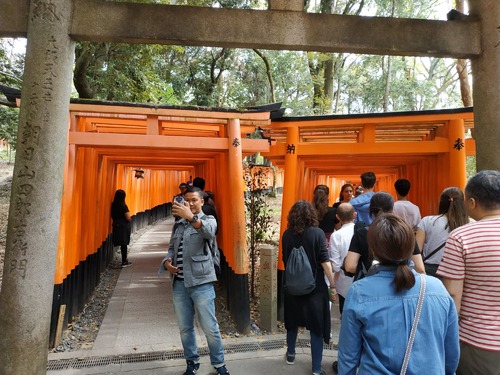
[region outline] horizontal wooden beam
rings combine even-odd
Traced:
[[[449,152],[449,141],[445,138],[437,137],[432,141],[404,142],[385,142],[346,144],[337,143],[307,144],[302,144],[296,145],[295,152],[300,156],[319,156],[323,158],[329,155],[333,157],[352,155],[385,155],[409,155],[429,155]],[[279,143],[271,147],[269,152],[262,155],[271,158],[275,156],[280,157],[286,154],[287,143]]]
[[[68,141],[70,145],[84,146],[105,147],[151,148],[162,149],[172,149],[201,150],[227,150],[229,146],[228,138],[212,137],[167,136],[155,135],[139,135],[108,133],[70,132]],[[258,152],[268,152],[270,147],[269,142],[264,139],[241,139],[242,150],[244,153],[251,154]]]
[[[319,14],[277,9],[259,10],[195,7],[171,5],[115,2],[100,0],[74,0],[74,10],[70,33],[71,37],[76,40],[154,44],[210,46],[216,47],[335,52],[346,52],[364,54],[430,56],[464,58],[474,57],[481,53],[479,21],[466,17],[462,20],[448,21],[352,16],[332,14]],[[26,36],[29,0],[0,0],[0,36]]]

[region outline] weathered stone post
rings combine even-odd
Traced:
[[[31,0],[28,25],[28,40],[22,94],[16,156],[12,188],[2,289],[0,297],[0,374],[37,375],[46,373],[51,308],[52,304],[63,178],[68,128],[69,103],[74,55],[74,46],[68,35],[73,1]]]
[[[500,1],[469,0],[470,15],[479,17],[481,26],[481,40],[482,54],[471,60],[474,79],[473,84],[474,118],[475,125],[474,130],[474,136],[476,143],[477,157],[476,162],[478,171],[488,169],[500,170],[500,155],[497,148],[500,142],[500,36],[498,28],[500,24]]]
[[[260,317],[260,328],[269,332],[273,332],[276,331],[277,325],[277,297],[277,247],[270,245],[260,245],[260,252]]]

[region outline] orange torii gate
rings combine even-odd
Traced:
[[[220,225],[217,241],[224,252],[227,273],[231,278],[231,283],[226,283],[233,315],[242,331],[249,325],[248,268],[243,190],[242,158],[248,155],[269,150],[269,141],[261,139],[246,139],[246,134],[269,123],[270,111],[260,108],[245,110],[195,108],[92,102],[74,100],[70,106],[70,118],[58,247],[51,335],[60,305],[67,304],[66,322],[84,306],[99,276],[112,255],[110,206],[116,188],[127,192],[126,200],[132,215],[139,216],[159,208],[169,211],[172,198],[178,191],[178,184],[196,176],[206,178],[206,189],[215,192]],[[135,178],[136,169],[144,170],[144,178]],[[144,219],[151,222],[150,213]]]
[[[281,234],[286,226],[286,214],[297,199],[311,199],[314,186],[320,183],[330,186],[332,204],[338,194],[341,185],[348,181],[358,183],[360,174],[369,170],[374,171],[378,178],[376,189],[387,191],[395,195],[393,184],[397,178],[406,177],[412,181],[411,199],[420,206],[423,216],[436,212],[438,197],[443,188],[453,185],[463,188],[465,184],[465,156],[475,154],[475,144],[473,138],[465,139],[466,133],[473,128],[473,114],[470,108],[451,110],[364,115],[273,118],[270,113],[280,105],[242,111],[223,109],[192,108],[80,101],[76,100],[71,104],[55,285],[53,317],[54,322],[60,305],[67,304],[66,322],[83,307],[112,248],[110,241],[111,225],[109,207],[116,188],[127,191],[127,203],[133,215],[148,223],[159,207],[168,215],[171,199],[178,191],[178,185],[193,176],[203,176],[207,182],[207,189],[214,192],[220,219],[219,242],[225,257],[229,307],[242,332],[249,326],[248,267],[243,192],[245,188],[243,181],[242,158],[259,152],[284,171]],[[263,129],[270,140],[245,138],[258,127]],[[144,170],[144,178],[135,178],[136,169]],[[284,268],[279,255],[279,271]]]
[[[286,216],[293,203],[300,199],[311,200],[314,187],[318,184],[329,185],[331,204],[338,197],[341,185],[349,181],[359,185],[359,174],[372,170],[377,176],[376,190],[386,191],[396,196],[393,184],[397,178],[407,178],[413,183],[409,198],[420,207],[422,215],[429,215],[437,212],[438,199],[442,190],[449,186],[466,187],[466,155],[475,155],[475,140],[465,136],[473,126],[473,108],[462,109],[356,115],[340,115],[288,118],[273,121],[265,130],[275,141],[269,152],[261,154],[285,169],[281,223],[281,234],[286,228]],[[284,270],[280,255],[279,269]]]

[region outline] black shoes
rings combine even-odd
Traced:
[[[338,373],[338,361],[334,361],[332,364],[332,369],[334,374],[337,375]]]
[[[127,261],[128,262],[122,262],[121,267],[121,268],[125,268],[131,266],[132,264],[131,262]]]
[[[292,354],[287,351],[286,354],[286,362],[288,365],[292,365],[295,364],[295,354],[296,353]]]
[[[194,375],[197,373],[200,366],[200,364],[199,363],[195,363],[192,361],[188,360],[187,363],[187,368],[183,375]]]
[[[225,365],[222,366],[217,368],[216,367],[217,374],[220,375],[230,375],[230,374]]]

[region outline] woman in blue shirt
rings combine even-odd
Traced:
[[[379,264],[370,269],[369,276],[354,283],[349,290],[344,307],[339,341],[338,366],[339,374],[345,375],[354,374],[400,374],[410,333],[415,315],[421,282],[410,259],[413,252],[415,239],[413,230],[398,217],[392,214],[383,214],[372,223],[368,232],[368,244]],[[426,290],[422,310],[409,360],[406,374],[454,374],[459,360],[459,345],[457,313],[452,299],[440,281],[430,276],[425,276]]]

